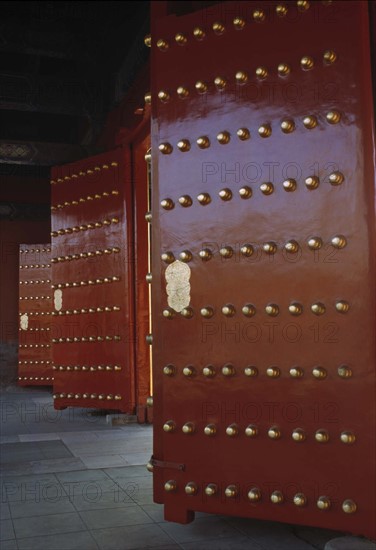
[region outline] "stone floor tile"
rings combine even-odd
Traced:
[[[174,541],[156,524],[149,524],[147,525],[141,525],[111,528],[95,530],[91,531],[92,535],[98,543],[100,550],[132,550],[139,549],[156,548],[160,547],[165,549],[169,545],[173,545]]]
[[[81,532],[67,533],[44,536],[37,536],[29,538],[18,539],[18,549],[21,550],[97,550],[98,546],[89,532],[85,531],[79,531]]]
[[[44,516],[38,516],[14,519],[13,521],[14,529],[17,539],[33,537],[37,534],[41,536],[46,535],[54,535],[56,534],[87,530],[78,513],[65,513],[61,514]]]
[[[179,544],[198,541],[203,541],[215,538],[219,539],[223,537],[239,536],[239,532],[228,524],[225,520],[212,516],[210,517],[196,520],[189,524],[183,525],[175,523],[167,522],[159,524],[162,529],[174,540]]]
[[[12,520],[8,519],[4,520],[0,520],[0,540],[3,541],[16,538],[15,537],[15,535],[13,527]]]
[[[77,511],[100,510],[110,508],[121,508],[129,505],[134,506],[135,504],[133,500],[124,491],[116,490],[117,491],[112,491],[95,494],[86,493],[84,494],[73,494],[70,499],[70,500]]]
[[[265,550],[260,545],[252,541],[247,537],[239,535],[234,535],[220,539],[216,538],[212,539],[187,543],[182,543],[181,548],[185,550]],[[270,550],[278,550],[278,547],[270,547]]]
[[[36,516],[45,516],[53,514],[58,514],[62,513],[75,512],[74,506],[64,494],[64,497],[58,496],[54,500],[48,499],[36,500],[31,502],[17,501],[10,503],[10,508],[12,519],[18,518]]]
[[[141,525],[154,523],[153,521],[138,505],[128,506],[127,507],[99,510],[95,510],[80,512],[80,516],[81,518],[90,530],[113,527],[120,527],[128,525]]]

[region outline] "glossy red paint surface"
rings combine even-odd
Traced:
[[[62,290],[62,309],[55,309],[53,318],[55,329],[53,345],[55,407],[77,406],[92,408],[115,409],[125,412],[134,412],[136,401],[134,344],[135,346],[133,226],[130,156],[128,148],[121,148],[68,165],[52,169],[52,204],[52,278],[55,292]]]
[[[19,345],[18,380],[19,386],[40,385],[53,385],[53,375],[51,355],[51,318],[52,308],[51,285],[51,244],[21,244],[19,248]]]
[[[276,2],[224,2],[209,9],[179,17],[156,17],[152,34],[153,268],[154,458],[160,461],[185,465],[183,472],[168,465],[154,467],[154,499],[165,504],[165,518],[183,523],[192,520],[192,511],[205,511],[338,529],[375,537],[375,295],[374,136],[367,3],[337,1],[329,5],[317,1],[302,13],[293,2],[283,2],[288,11],[285,17],[276,16]],[[192,253],[190,280],[192,319],[177,313],[170,320],[161,314],[167,306],[165,268],[161,253],[172,252],[176,260],[186,249]],[[341,507],[350,498],[357,506],[355,513],[345,513]],[[244,70],[249,78],[245,85],[236,84],[235,74]],[[251,502],[247,495],[252,487],[260,490],[261,500]],[[307,116],[316,117],[317,126],[308,130],[302,121]],[[285,251],[284,245],[291,240],[299,244],[297,254]],[[319,497],[327,497],[331,506],[323,511],[316,506]],[[225,497],[225,488],[233,484],[238,488],[236,498]],[[190,482],[197,484],[197,494],[188,496],[183,488]],[[211,146],[200,150],[195,140],[206,135]],[[316,316],[310,309],[313,304],[325,304],[325,313]],[[203,491],[210,482],[217,485],[217,494],[209,497]],[[319,443],[314,435],[321,430],[328,432],[328,443]],[[213,258],[203,262],[198,253],[205,248],[212,250]],[[194,27],[202,27],[206,38],[197,41],[192,34]],[[241,310],[248,303],[256,309],[254,317],[246,317]],[[256,425],[258,435],[253,438],[244,435],[247,425]],[[292,70],[285,76],[278,76],[277,67],[284,62]],[[355,435],[355,443],[347,444],[340,440],[345,431]],[[294,131],[284,134],[280,123],[293,120]],[[247,243],[254,247],[253,255],[245,258],[240,249]],[[272,183],[275,191],[268,195],[259,190],[262,183]],[[234,366],[234,376],[224,376],[220,370],[228,363]],[[264,309],[271,304],[279,306],[278,316],[269,316]],[[300,66],[303,57],[313,58],[313,68],[306,70]],[[241,140],[236,133],[241,127],[249,130],[251,139]],[[229,318],[220,311],[227,303],[233,306],[235,314]],[[199,312],[204,307],[212,307],[215,314],[206,320]],[[210,194],[210,203],[204,206],[195,198],[202,193]],[[279,490],[285,500],[273,505],[270,495]],[[270,125],[271,136],[263,138],[258,134],[261,126]],[[289,179],[295,179],[296,189],[287,192],[282,184]],[[309,239],[321,238],[321,249],[309,249]],[[277,253],[267,255],[262,246],[273,241]],[[343,181],[333,186],[328,176],[341,172]],[[294,497],[302,492],[306,499],[305,506],[294,505]],[[238,31],[232,23],[235,16],[244,18],[244,27]],[[189,140],[190,149],[183,153],[176,145],[181,140]],[[182,208],[178,199],[188,194],[193,205]],[[218,253],[225,246],[232,247],[233,255],[227,259]],[[255,71],[259,67],[268,69],[266,79],[258,80]],[[243,200],[238,191],[247,185],[253,196]],[[203,431],[208,424],[216,425],[216,435],[209,437]],[[300,303],[302,315],[290,314],[289,305]],[[293,430],[302,429],[305,439],[299,442],[292,438]],[[339,111],[339,123],[328,122],[327,113]],[[163,432],[163,424],[172,420],[176,427],[172,433]],[[331,239],[345,236],[345,247],[336,248]],[[252,12],[264,9],[265,19],[256,23]],[[171,198],[175,207],[165,211],[159,202]],[[174,479],[177,490],[166,493],[164,483]],[[211,365],[215,373],[212,378],[202,375],[202,368]],[[211,28],[216,21],[222,23],[225,31],[218,35]],[[335,62],[325,63],[324,52],[335,51]],[[184,435],[181,427],[191,421],[195,432]],[[346,365],[353,376],[341,378],[338,369]],[[189,92],[185,99],[178,98],[177,87],[185,87]],[[226,427],[236,425],[239,435],[228,437]],[[162,154],[158,149],[162,143],[172,147],[171,154]],[[257,368],[257,377],[245,376],[245,367]],[[208,90],[200,95],[194,87],[201,80]],[[217,134],[228,132],[228,144],[219,143]],[[166,377],[162,368],[173,364],[175,374]],[[227,82],[221,92],[214,82],[218,76]],[[182,33],[187,39],[183,46],[175,41],[175,34]],[[169,43],[165,52],[155,45],[160,38]],[[343,301],[350,306],[345,314],[335,308]],[[318,186],[310,190],[308,178],[318,178]],[[274,427],[281,435],[275,440],[267,435]],[[229,189],[229,200],[222,200],[218,192]],[[157,100],[159,91],[167,92],[168,101]],[[184,376],[183,368],[193,366],[193,376]]]

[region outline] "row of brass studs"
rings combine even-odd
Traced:
[[[310,305],[310,311],[317,316],[325,314],[328,308],[321,301]],[[274,317],[278,316],[280,313],[280,308],[277,304],[271,303],[265,306],[264,311],[267,315]],[[235,306],[232,304],[225,304],[221,309],[221,313],[227,317],[234,317],[237,312]],[[299,303],[295,302],[289,305],[288,311],[291,315],[298,316],[303,313],[303,305]],[[242,308],[242,314],[247,317],[253,317],[257,312],[256,307],[252,304],[245,304]],[[347,313],[350,308],[350,304],[343,300],[336,302],[335,309],[338,313]],[[209,318],[213,317],[215,313],[215,309],[210,306],[206,306],[200,309],[200,315],[205,318]],[[179,312],[181,316],[188,319],[194,317],[194,310],[190,307],[186,307]],[[163,316],[168,319],[173,319],[176,315],[177,312],[171,308],[167,308],[163,310]]]
[[[37,360],[26,360],[24,361],[20,360],[19,362],[18,360],[18,365],[46,365],[46,366],[51,364],[51,361]]]
[[[213,365],[208,365],[202,368],[201,374],[209,379],[215,377],[217,373],[220,373],[227,377],[235,376],[237,373],[237,369],[231,364],[227,364],[217,370]],[[327,377],[328,373],[327,369],[320,366],[315,366],[311,371],[312,376],[317,379],[323,379]],[[260,370],[255,366],[248,365],[241,371],[245,376],[254,378],[259,376]],[[351,368],[346,365],[341,365],[337,370],[338,376],[345,379],[352,377],[353,373]],[[270,366],[265,371],[266,377],[276,378],[284,374],[278,366]],[[289,369],[289,376],[293,378],[302,378],[305,374],[305,370],[297,365]],[[182,369],[182,374],[187,377],[193,377],[200,373],[194,366],[188,365]],[[178,374],[178,370],[174,365],[170,364],[163,367],[163,374],[170,377],[174,376]]]
[[[21,344],[20,343],[19,348],[49,348],[52,346],[49,344]]]
[[[343,173],[336,171],[329,175],[329,181],[331,185],[336,186],[341,185],[345,179]],[[320,184],[320,180],[318,176],[312,176],[305,178],[304,182],[307,189],[312,190],[317,189]],[[297,181],[291,177],[282,182],[283,189],[287,192],[291,192],[297,190]],[[206,206],[212,202],[212,195],[206,192],[198,194],[196,198],[199,204]],[[230,188],[223,188],[218,193],[219,198],[225,202],[229,201],[235,196]],[[193,198],[189,195],[182,195],[177,201],[181,207],[188,208],[193,205]],[[266,195],[271,195],[275,189],[275,185],[271,182],[264,182],[259,187],[261,192]],[[249,186],[244,186],[237,190],[241,199],[248,199],[252,197],[253,191]],[[170,198],[165,198],[160,203],[162,208],[166,210],[173,210],[175,206],[174,200]]]
[[[110,312],[118,312],[122,309],[121,308],[120,306],[102,306],[104,307],[89,308],[85,308],[69,310],[61,310],[57,312],[52,312],[53,317],[54,316],[73,315],[84,314],[88,314]]]
[[[19,297],[19,299],[20,301],[25,300],[37,300],[50,299],[53,297],[49,296],[47,296],[41,295],[43,296],[33,296]]]
[[[20,264],[19,269],[25,269],[42,268],[50,268],[51,266],[51,264],[32,264],[30,265],[21,265]]]
[[[273,241],[269,241],[260,245],[263,252],[269,255],[276,254],[280,245]],[[335,235],[328,244],[330,244],[336,249],[343,249],[347,244],[346,236],[340,235]],[[301,246],[296,240],[291,239],[284,244],[283,249],[288,253],[297,253],[301,250]],[[309,238],[306,244],[310,250],[319,250],[324,245],[323,241],[319,236]],[[226,260],[234,257],[235,251],[232,246],[224,246],[219,251],[219,255]],[[255,246],[249,243],[240,246],[240,252],[243,257],[251,257],[255,251]],[[214,251],[208,248],[203,248],[198,254],[199,258],[204,261],[209,261],[216,255]],[[194,259],[194,254],[189,250],[184,250],[177,255],[180,261],[187,263]],[[174,253],[170,250],[161,254],[161,260],[169,265],[176,260]]]
[[[239,85],[245,85],[250,82],[251,78],[250,74],[246,71],[238,71],[235,75],[235,83]],[[271,74],[266,66],[260,66],[255,69],[255,76],[258,81],[264,81]],[[215,90],[222,92],[231,83],[223,77],[218,76],[213,81]],[[195,89],[198,94],[204,94],[210,92],[210,84],[208,81],[198,80],[195,84]],[[314,59],[309,56],[304,56],[300,61],[301,68],[304,70],[309,70],[313,68],[315,64]],[[291,66],[286,63],[280,63],[277,67],[277,72],[280,77],[288,76],[291,72]],[[171,98],[171,91],[163,89],[158,92],[158,99],[163,103],[168,103]],[[178,86],[176,93],[179,99],[187,99],[190,94],[190,90],[184,86]],[[333,50],[329,50],[324,53],[324,62],[331,64],[337,59],[337,55]],[[148,92],[145,97],[145,102],[150,103],[152,97]],[[281,130],[286,131],[283,125]]]
[[[248,491],[247,496],[248,500],[253,503],[258,502],[262,500],[262,491],[257,487],[253,487]],[[357,509],[356,503],[352,499],[347,499],[342,502],[342,511],[348,514],[355,513]],[[305,494],[301,493],[296,493],[291,502],[298,507],[303,507],[308,505],[309,501]],[[316,502],[317,508],[321,510],[330,510],[332,503],[328,496],[320,496]],[[281,491],[277,490],[271,493],[267,498],[274,504],[281,504],[287,500]],[[225,489],[224,494],[226,498],[239,498],[239,487],[234,484],[230,484]],[[190,496],[196,496],[199,492],[199,486],[194,482],[188,482],[184,488],[184,492]],[[218,485],[214,483],[210,483],[204,488],[204,492],[208,497],[218,495],[220,491]],[[166,492],[173,493],[177,491],[178,487],[176,480],[170,480],[165,483],[164,488]]]
[[[47,316],[53,314],[50,312],[21,312],[20,311],[19,316],[25,315],[25,314],[29,316]]]
[[[20,254],[34,253],[47,252],[51,252],[51,248],[44,248],[40,249],[39,248],[35,249],[22,249],[20,250]]]
[[[66,228],[62,228],[56,231],[53,231],[50,233],[51,237],[56,237],[61,236],[65,234],[70,234],[88,230],[91,230],[101,228],[104,226],[109,226],[112,224],[119,224],[119,217],[112,217],[114,218],[103,220],[103,222],[99,221],[95,222],[91,222],[87,224],[83,224],[79,226],[70,227]]]
[[[20,376],[19,375],[18,380],[23,381],[53,381],[54,379],[54,377],[48,377],[50,376],[45,377],[41,376],[42,377],[36,376],[29,376],[31,377],[25,376]]]
[[[94,285],[108,283],[119,282],[122,278],[119,276],[111,276],[113,277],[108,277],[79,281],[74,282],[60,283],[51,285],[51,289],[74,288],[81,287],[90,285]]]
[[[122,399],[122,396],[119,394],[114,395],[112,394],[106,394],[86,393],[81,394],[81,393],[57,393],[53,395],[53,399],[84,399],[107,400],[109,401],[114,400],[118,401]]]
[[[75,338],[67,337],[53,338],[51,342],[55,344],[64,343],[92,343],[108,341],[112,341],[117,342],[121,340],[121,336],[117,335],[113,336],[108,335],[104,337],[100,336],[80,337],[73,337]]]
[[[50,180],[51,185],[62,183],[65,181],[69,181],[72,179],[76,179],[80,177],[83,177],[87,175],[92,175],[99,172],[103,169],[104,170],[106,170],[112,167],[114,168],[118,166],[118,162],[112,162],[109,164],[104,164],[100,167],[101,166],[96,166],[92,169],[88,169],[85,171],[79,171],[78,174],[74,173],[70,176],[67,175],[62,178],[58,178],[55,180]]]
[[[261,23],[265,21],[267,17],[267,13],[261,9],[257,9],[252,11],[252,20],[257,23]],[[216,21],[210,26],[215,35],[219,36],[224,34],[226,30],[225,24],[219,21]],[[201,27],[195,27],[192,32],[193,38],[199,41],[203,41],[206,37],[206,31]],[[240,31],[244,29],[246,25],[246,21],[243,17],[237,16],[232,21],[235,30]],[[188,36],[180,32],[175,35],[174,39],[177,45],[184,46],[188,43]],[[286,5],[282,4],[278,4],[275,9],[275,12],[278,17],[283,18],[287,15],[288,9]],[[163,52],[167,52],[171,44],[165,39],[159,39],[156,44],[158,49]],[[310,2],[307,0],[297,0],[297,9],[302,12],[306,12],[310,6]],[[151,47],[151,36],[147,35],[144,39],[144,42],[147,47]],[[328,6],[332,0],[327,0],[321,3]]]
[[[242,433],[242,429],[235,422],[225,428],[225,434],[230,437],[237,437]],[[350,431],[342,431],[338,440],[345,444],[353,444],[356,440],[354,433]],[[315,432],[315,441],[322,443],[327,443],[330,439],[330,435],[328,431],[324,429],[320,429]],[[305,430],[301,428],[297,428],[292,431],[291,436],[292,440],[296,442],[303,442],[307,436]],[[267,434],[270,439],[276,440],[282,438],[282,434],[281,429],[277,426],[272,426],[267,430]],[[256,425],[250,424],[244,430],[244,434],[248,437],[253,438],[260,435],[259,429]],[[196,425],[192,422],[186,422],[181,429],[182,433],[186,435],[190,435],[196,432]],[[163,424],[163,432],[170,433],[176,432],[177,428],[176,423],[170,420]],[[213,436],[218,433],[217,426],[214,424],[208,424],[203,431],[204,435]]]
[[[101,256],[104,254],[120,253],[121,249],[118,247],[111,247],[113,248],[100,249],[93,251],[83,252],[71,255],[55,257],[51,258],[51,263],[60,263],[62,262],[76,260],[90,258],[97,256]]]
[[[281,131],[286,134],[294,132],[296,128],[295,121],[292,119],[285,119],[280,123]],[[269,123],[265,123],[258,127],[258,133],[261,138],[269,138],[272,134],[272,125]],[[201,149],[208,149],[211,145],[211,139],[206,135],[196,138],[196,145]],[[226,145],[231,141],[231,133],[225,130],[218,133],[216,137],[219,144]],[[303,124],[306,129],[312,129],[318,126],[317,116],[308,116],[303,119]],[[250,140],[251,134],[249,128],[241,127],[236,132],[237,137],[242,141]],[[159,151],[164,155],[168,155],[172,153],[174,148],[172,144],[168,142],[161,142],[158,147]],[[341,119],[341,114],[337,111],[331,111],[326,114],[327,121],[331,124],[337,124]],[[182,139],[177,142],[177,147],[182,153],[190,151],[191,147],[191,141],[187,139]]]
[[[23,329],[19,328],[19,331],[22,331],[23,333],[32,332],[46,331],[50,331],[52,329],[48,328],[33,328]]]
[[[111,195],[115,196],[119,195],[119,190],[113,190],[110,192],[105,191],[101,193],[97,193],[93,195],[88,195],[85,197],[80,197],[76,200],[66,201],[62,204],[51,205],[51,211],[61,210],[67,207],[73,206],[77,206],[81,203],[84,203],[88,201],[97,200],[110,197]]]
[[[115,371],[117,372],[122,370],[122,367],[118,365],[98,365],[92,366],[82,365],[54,365],[52,370],[67,371],[82,371],[86,372],[86,371],[90,372],[105,371]]]
[[[49,279],[45,279],[47,280],[31,280],[19,281],[19,284],[22,285],[26,285],[31,284],[29,285],[36,284],[40,284],[51,283],[51,280]]]

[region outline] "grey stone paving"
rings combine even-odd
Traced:
[[[233,550],[323,550],[327,542],[344,534],[338,532],[239,518],[198,513],[194,522],[188,525],[180,525],[164,521],[162,506],[153,503],[151,475],[146,471],[145,465],[151,454],[151,427],[134,424],[110,426],[104,415],[92,414],[84,409],[54,411],[49,388],[10,388],[4,393],[1,411],[1,527],[1,550],[134,550],[138,549]],[[351,550],[359,550],[355,545]]]

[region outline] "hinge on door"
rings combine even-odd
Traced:
[[[185,470],[185,464],[181,464],[172,462],[158,460],[156,459],[152,456],[150,460],[150,463],[155,467],[171,469],[175,469],[183,471]]]

